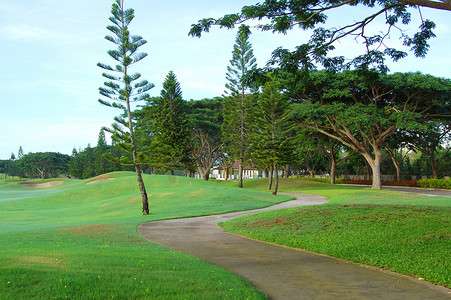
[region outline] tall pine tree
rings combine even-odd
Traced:
[[[297,157],[293,140],[294,121],[289,119],[289,104],[288,100],[281,92],[280,83],[271,75],[269,75],[270,79],[263,87],[262,92],[259,97],[254,109],[254,119],[250,136],[252,153],[255,158],[273,171],[275,180],[272,194],[276,195],[278,188],[278,172],[280,166],[295,162]],[[272,175],[269,180],[272,184]]]
[[[149,214],[148,198],[146,189],[141,175],[142,171],[138,157],[138,149],[135,141],[134,130],[134,126],[131,114],[131,103],[148,99],[149,95],[147,93],[154,85],[145,80],[138,81],[142,75],[138,73],[130,74],[130,68],[136,63],[140,61],[148,55],[136,51],[147,42],[140,36],[130,34],[129,26],[134,17],[134,9],[124,9],[124,0],[115,0],[111,9],[112,16],[108,19],[114,24],[106,27],[113,35],[104,38],[116,45],[118,49],[108,51],[109,56],[118,64],[114,67],[98,62],[98,66],[110,73],[102,73],[102,76],[112,81],[105,82],[105,87],[99,88],[100,94],[109,100],[107,101],[99,99],[99,102],[107,106],[122,109],[124,117],[120,117],[116,118],[117,123],[111,130],[118,140],[122,140],[122,143],[118,143],[122,149],[132,153],[132,161],[117,161],[126,164],[130,164],[134,166],[137,176],[138,182],[142,197],[143,208],[142,210],[144,215]],[[127,128],[128,132],[121,129],[121,124]]]
[[[191,152],[190,141],[190,132],[188,124],[187,109],[187,105],[183,99],[180,84],[177,80],[174,72],[170,71],[166,77],[160,97],[154,98],[151,104],[152,108],[153,125],[151,127],[153,131],[153,139],[151,143],[151,159],[153,164],[162,171],[171,171],[190,168],[191,161],[190,156]]]
[[[224,120],[223,127],[223,140],[225,143],[228,155],[233,159],[239,161],[238,187],[243,187],[243,165],[249,157],[249,141],[248,137],[250,121],[251,94],[254,91],[244,83],[244,76],[251,70],[256,68],[256,60],[253,54],[252,46],[249,41],[250,31],[248,26],[243,25],[239,27],[232,53],[232,58],[228,67],[226,77],[228,82],[226,85],[225,98],[223,102],[223,116]]]

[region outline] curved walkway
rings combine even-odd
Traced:
[[[252,284],[259,290],[268,295],[269,299],[427,299],[451,299],[451,290],[404,276],[349,262],[339,259],[306,251],[263,242],[228,233],[218,227],[217,223],[229,220],[239,216],[262,211],[291,207],[322,204],[328,201],[325,197],[307,195],[293,194],[297,199],[266,208],[247,211],[193,218],[158,221],[141,224],[136,230],[139,234],[151,241],[174,250],[193,255],[233,272]]]
[[[415,187],[393,186],[382,186],[382,190],[387,190],[400,192],[405,193],[410,193],[428,196],[434,197],[438,197],[436,196],[451,198],[451,191],[449,190],[441,189],[419,188]],[[348,186],[352,186],[364,188],[371,188],[371,186],[361,185],[342,184]]]

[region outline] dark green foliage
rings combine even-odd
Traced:
[[[435,23],[420,16],[422,25],[412,38],[401,30],[413,20],[407,4],[396,1],[383,0],[379,1],[370,1],[362,0],[338,2],[333,0],[302,1],[298,0],[266,0],[253,5],[244,6],[239,13],[229,14],[217,19],[211,18],[203,19],[192,25],[189,35],[199,37],[205,32],[209,32],[210,28],[215,25],[229,29],[246,22],[254,22],[253,26],[263,31],[270,31],[284,34],[288,31],[297,28],[303,30],[314,29],[308,42],[300,45],[293,51],[281,48],[274,50],[272,59],[267,64],[272,65],[277,64],[277,68],[292,71],[300,69],[306,70],[315,69],[315,63],[322,64],[325,68],[335,71],[352,67],[359,69],[365,69],[376,68],[383,72],[389,71],[384,62],[387,58],[396,61],[406,56],[406,46],[418,57],[424,57],[429,49],[428,41],[435,36],[432,31],[435,27]],[[329,57],[328,53],[335,49],[338,40],[347,37],[351,37],[362,43],[366,51],[347,62],[344,57]],[[367,15],[363,15],[356,20],[351,18],[337,26],[333,25],[322,27],[327,21],[329,12],[342,10],[344,14],[349,14],[352,6],[369,7]],[[399,49],[388,47],[388,36],[392,36],[396,30],[401,31],[399,35],[404,41],[404,46]],[[370,23],[379,16],[386,19],[386,27],[374,32],[368,28]],[[441,5],[450,9],[449,5],[436,2],[422,1],[417,4],[437,8]],[[347,7],[348,11],[343,11],[343,7]]]
[[[260,94],[253,110],[253,121],[251,126],[250,143],[252,157],[261,165],[267,168],[274,170],[276,181],[274,187],[273,194],[277,194],[278,182],[278,171],[279,167],[296,163],[299,159],[295,150],[296,146],[293,141],[294,128],[295,122],[289,118],[289,101],[281,92],[281,85],[271,73],[267,75],[272,78],[263,86],[262,93]]]
[[[188,126],[187,105],[183,99],[180,84],[177,80],[174,72],[170,71],[164,82],[160,97],[151,98],[150,104],[151,108],[147,111],[151,113],[152,122],[151,124],[152,138],[150,146],[150,155],[151,165],[161,171],[173,171],[179,169],[189,169],[191,162],[190,158],[191,152],[190,141],[191,137],[191,133]]]
[[[223,145],[221,128],[223,123],[222,110],[222,98],[217,97],[212,99],[206,99],[195,101],[191,101],[187,102],[188,108],[189,127],[191,128],[191,135],[192,155],[199,173],[204,180],[208,180],[209,176],[210,170],[214,163],[224,156],[222,147]]]
[[[363,155],[373,171],[373,188],[380,188],[380,164],[382,157],[382,148],[387,138],[399,129],[410,129],[421,128],[425,120],[449,118],[451,86],[451,80],[418,73],[398,73],[391,75],[383,75],[373,72],[365,72],[349,71],[334,74],[326,71],[319,71],[310,73],[308,78],[298,83],[293,96],[300,103],[294,106],[293,112],[300,124],[310,129],[315,130],[338,141]]]
[[[43,153],[40,152],[36,153],[30,153],[22,156],[20,160],[17,163],[17,167],[21,169],[23,176],[29,178],[39,178],[43,179],[57,177],[60,175],[66,175],[68,171],[68,165],[70,158],[70,156],[64,154],[52,152],[45,152]]]
[[[437,178],[451,175],[450,169],[444,172],[439,172],[439,167],[442,163],[446,163],[446,159],[451,156],[451,148],[450,144],[451,140],[451,121],[448,120],[443,122],[437,121],[428,121],[420,127],[407,131],[406,138],[409,140],[411,149],[423,153],[425,159],[429,160],[433,178]]]

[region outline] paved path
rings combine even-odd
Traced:
[[[388,272],[381,271],[375,268],[363,266],[338,259],[305,251],[258,241],[225,232],[216,224],[243,215],[266,210],[309,205],[321,204],[328,201],[324,197],[297,194],[296,200],[276,205],[268,208],[249,211],[202,217],[151,222],[142,224],[137,229],[138,233],[149,240],[177,251],[190,254],[222,267],[240,276],[252,284],[259,290],[268,295],[270,299],[429,299],[451,299],[451,290],[433,285],[425,282]]]
[[[451,190],[440,189],[436,189],[420,188],[414,187],[392,186],[382,186],[382,190],[387,190],[400,192],[407,193],[411,193],[429,196],[436,197],[438,196],[451,198]],[[371,186],[365,185],[360,185],[342,184],[345,186],[352,186],[364,188],[371,188]]]

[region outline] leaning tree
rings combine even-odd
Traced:
[[[106,27],[112,34],[104,38],[118,47],[114,50],[108,51],[109,56],[116,62],[115,66],[100,63],[96,64],[106,72],[101,75],[111,81],[104,82],[104,87],[99,87],[99,92],[107,100],[99,99],[100,104],[119,109],[124,113],[120,116],[115,118],[116,122],[108,131],[112,133],[117,145],[123,150],[132,153],[132,160],[124,159],[116,159],[115,162],[128,165],[133,165],[135,169],[142,198],[143,208],[143,215],[149,214],[149,209],[147,192],[142,177],[142,172],[134,132],[134,126],[132,118],[132,103],[145,100],[149,98],[147,91],[154,87],[154,85],[145,80],[140,80],[142,74],[138,73],[131,73],[130,69],[138,62],[148,55],[137,50],[147,42],[139,35],[130,35],[129,26],[134,17],[134,9],[124,9],[124,0],[117,0],[113,3],[111,11],[112,15],[109,19],[113,24]]]

